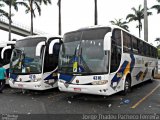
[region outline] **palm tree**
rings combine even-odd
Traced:
[[[98,15],[97,4],[97,0],[94,0],[95,7],[94,18],[94,24],[97,25],[98,23]]]
[[[139,29],[139,37],[141,37],[142,24],[141,20],[144,19],[144,9],[141,8],[141,5],[139,5],[138,9],[137,9],[133,7],[132,9],[134,12],[134,14],[128,14],[126,18],[127,19],[129,19],[129,22],[134,21],[138,21],[138,26],[135,27]],[[152,13],[151,12],[147,12],[147,15],[152,15]]]
[[[0,0],[2,1],[9,6],[9,11],[8,15],[9,23],[9,42],[11,39],[11,28],[12,18],[11,20],[12,15],[13,15],[11,10],[13,10],[10,8],[14,7],[15,10],[18,11],[18,5],[26,6],[25,2],[20,2],[17,0]]]
[[[157,14],[159,14],[160,12],[160,4],[160,0],[157,0],[157,1],[159,4],[157,5],[152,6],[151,9],[156,9],[157,10]]]
[[[61,23],[61,0],[58,0],[58,3],[57,3],[59,10],[59,34],[60,36],[62,32]]]
[[[51,0],[22,0],[27,2],[27,6],[26,13],[29,13],[30,11],[31,15],[31,29],[30,34],[33,35],[33,18],[36,17],[35,12],[35,10],[37,10],[39,14],[40,17],[41,13],[41,7],[40,7],[42,4],[43,3],[46,5],[51,4]]]
[[[125,25],[129,22],[123,21],[121,20],[123,19],[115,19],[115,21],[111,21],[109,22],[113,25],[116,25],[128,31],[129,31],[128,28],[129,28],[128,25]]]
[[[2,9],[0,9],[0,16],[3,16],[8,18],[8,13]],[[4,7],[4,3],[3,5],[2,0],[0,0],[0,8]]]

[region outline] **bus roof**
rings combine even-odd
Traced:
[[[85,27],[74,31],[70,31],[72,32],[79,31],[92,29],[101,28],[110,27],[111,29],[112,30],[118,28],[116,29],[121,29],[121,30],[126,32],[131,35],[137,38],[150,45],[153,46],[152,44],[150,44],[146,41],[134,35],[128,31],[116,25],[107,25],[109,26],[101,25],[93,25],[95,26],[91,26]],[[68,33],[70,33],[69,31]],[[155,47],[156,46],[154,46],[154,47]]]
[[[60,38],[62,38],[62,36],[58,35],[53,35],[45,34],[43,35],[36,35],[28,36],[18,40],[19,41],[24,40],[28,40],[30,38],[42,37],[46,37],[48,41],[49,38],[57,38],[55,37]]]

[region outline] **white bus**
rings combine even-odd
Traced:
[[[49,36],[46,35],[42,36],[30,36],[16,42],[15,47],[14,51],[13,49],[10,65],[10,77],[9,84],[12,88],[16,88],[32,90],[43,90],[50,89],[56,87],[57,87],[58,75],[57,77],[58,62],[58,58],[60,46],[62,42],[61,39],[63,39],[59,36]]]
[[[151,45],[117,26],[94,26],[75,31],[66,33],[63,38],[63,44],[61,47],[59,57],[59,75],[58,86],[60,91],[64,91],[71,92],[92,94],[103,95],[111,95],[120,91],[123,91],[124,94],[130,91],[131,87],[144,81],[151,79],[153,77],[157,63],[157,49]]]
[[[1,63],[6,70],[7,76],[9,76],[9,65],[12,52],[13,48],[14,50],[14,46],[16,42],[17,41],[3,41],[5,42],[1,42],[0,45],[0,65]],[[6,84],[8,84],[8,80],[7,79]]]

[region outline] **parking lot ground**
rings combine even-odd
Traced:
[[[22,93],[22,90],[17,89],[13,89],[9,87],[6,87],[3,94],[0,94],[0,113],[3,114],[41,114],[45,115],[54,114],[160,114],[160,81],[158,80],[153,80],[153,82],[148,81],[136,86],[132,87],[132,92],[124,96],[119,93],[116,94],[111,96],[103,96],[84,94],[71,93],[61,92],[57,88],[40,92],[41,91],[26,91],[26,93]]]

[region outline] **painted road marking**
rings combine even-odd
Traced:
[[[153,94],[151,93],[154,93],[160,86],[160,84],[149,93],[135,104],[130,108],[134,108],[133,109],[135,108],[141,103],[145,100],[151,95]]]

